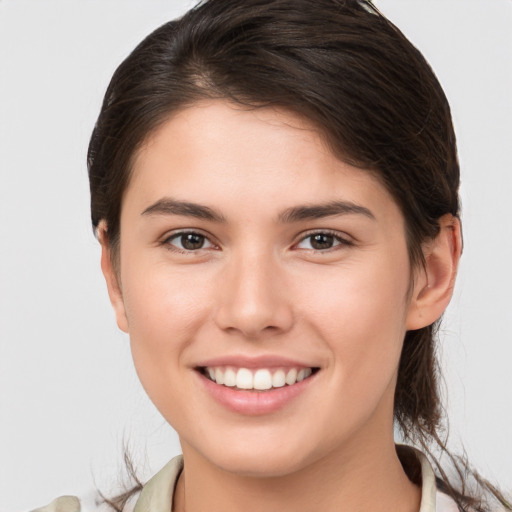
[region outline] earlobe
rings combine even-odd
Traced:
[[[106,222],[102,220],[98,226],[98,239],[101,245],[101,267],[107,286],[109,297],[114,310],[118,327],[124,332],[128,333],[128,322],[118,273],[114,267],[112,261],[111,247],[109,242]]]
[[[440,230],[436,238],[427,244],[424,249],[425,266],[418,269],[415,278],[413,291],[406,321],[406,330],[415,330],[430,325],[440,318],[448,305],[452,297],[458,265],[462,250],[462,238],[460,220],[449,213],[439,219]]]

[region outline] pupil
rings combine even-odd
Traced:
[[[185,249],[189,250],[200,249],[204,244],[204,236],[198,234],[191,233],[182,235],[181,240],[182,245]]]
[[[334,239],[332,235],[321,234],[317,234],[312,236],[311,244],[313,248],[318,249],[327,249],[332,247],[333,245],[333,241]]]

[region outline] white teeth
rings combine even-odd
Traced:
[[[283,370],[278,370],[273,374],[272,379],[272,387],[276,388],[281,387],[283,387],[286,383],[285,378],[285,374]]]
[[[215,379],[218,384],[223,384],[224,382],[224,372],[219,368],[218,367],[215,371]]]
[[[312,373],[312,369],[310,368],[304,368],[299,371],[297,375],[297,382],[299,382],[310,376]]]
[[[303,380],[312,374],[312,368],[291,368],[287,370],[282,368],[272,370],[264,368],[253,370],[242,368],[237,369],[232,367],[207,367],[205,370],[210,379],[218,384],[245,390],[249,390],[253,389],[262,391],[294,384]]]
[[[236,387],[240,389],[253,389],[253,379],[252,372],[249,370],[244,368],[240,368],[237,373],[236,378]]]
[[[264,390],[272,388],[272,377],[270,371],[265,369],[261,369],[256,371],[254,375],[253,385],[254,389],[260,390]]]
[[[297,378],[297,371],[295,368],[291,368],[286,375],[286,384],[291,385],[295,383]]]
[[[234,370],[230,368],[227,368],[224,374],[224,385],[231,387],[237,386],[236,385],[237,376]]]

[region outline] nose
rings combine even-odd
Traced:
[[[215,321],[218,327],[225,331],[232,333],[238,333],[249,339],[254,339],[287,332],[293,325],[293,309],[288,287],[285,285],[284,272],[271,257],[260,255],[245,256],[241,255],[229,263],[222,274],[219,293],[219,300],[215,313]]]

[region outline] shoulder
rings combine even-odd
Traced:
[[[112,512],[112,508],[101,500],[98,490],[91,490],[83,494],[78,497],[69,495],[61,496],[55,499],[50,503],[48,505],[31,510],[31,512]],[[126,512],[129,512],[131,509],[127,507]]]
[[[57,498],[47,505],[43,507],[37,508],[31,512],[81,512],[81,508],[80,501],[77,497],[73,496],[62,496]]]
[[[124,509],[125,511],[134,510],[137,512],[168,512],[168,505],[172,500],[175,486],[178,478],[183,468],[183,459],[181,455],[174,458],[167,464],[145,484],[141,494],[135,497],[136,503],[130,501]],[[99,507],[92,497],[80,499],[75,496],[63,496],[56,499],[46,506],[35,509],[30,512],[89,512],[93,510],[96,512],[113,509]]]

